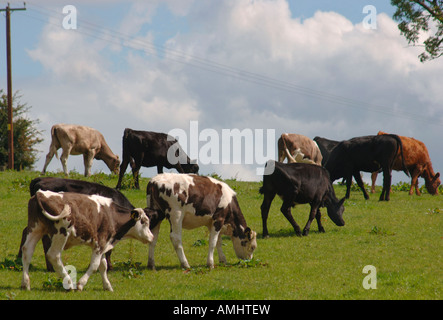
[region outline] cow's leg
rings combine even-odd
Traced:
[[[124,175],[128,165],[130,162],[130,157],[123,155],[123,158],[120,166],[118,184],[117,182],[116,189],[121,189],[121,185],[123,178]]]
[[[418,170],[414,169],[415,170],[410,171],[411,177],[411,186],[409,191],[409,195],[412,195],[413,193],[413,192],[414,187],[417,195],[421,195],[421,194],[418,188],[418,182],[419,174]]]
[[[212,269],[213,267],[214,269],[214,257],[213,259],[214,250],[217,245],[218,240],[220,233],[220,231],[216,231],[215,227],[211,225],[210,229],[208,251],[207,266]]]
[[[65,175],[68,175],[67,162],[67,160],[70,154],[71,149],[72,151],[72,146],[70,146],[66,148],[63,148],[63,150],[62,154],[60,158]]]
[[[67,279],[68,288],[65,287],[65,289],[70,290],[74,289],[74,284],[73,286],[72,280],[65,268],[61,260],[61,254],[64,247],[68,238],[68,234],[67,236],[59,233],[53,236],[51,246],[48,251],[46,255],[48,259],[54,268],[55,271],[63,280]]]
[[[55,271],[51,263],[47,257],[46,254],[51,246],[51,240],[48,235],[44,235],[42,238],[42,242],[43,248],[45,254],[45,258],[46,266],[48,271],[53,272]]]
[[[309,234],[310,228],[312,222],[316,216],[318,209],[319,206],[314,204],[311,204],[311,208],[309,218],[303,230],[303,236],[307,236]]]
[[[155,227],[155,228],[151,230],[151,231],[153,235],[154,236],[152,241],[149,245],[148,261],[147,266],[149,268],[153,270],[155,270],[155,257],[154,259],[155,252],[155,248],[158,238],[161,222],[161,220]]]
[[[301,230],[299,226],[295,221],[291,213],[291,204],[289,201],[285,201],[285,199],[280,210],[286,218],[291,224],[297,236],[301,236],[302,235]]]
[[[369,196],[365,189],[364,183],[363,183],[360,172],[359,171],[355,171],[353,175],[358,185],[362,191],[365,199],[368,200],[369,198]]]
[[[224,254],[222,250],[222,238],[221,233],[219,233],[217,243],[216,245],[219,258],[219,262],[223,264],[226,264],[227,262],[226,256]]]
[[[162,165],[158,165],[157,168],[157,170],[158,174],[164,173],[163,172],[163,166]]]
[[[83,153],[85,171],[84,172],[84,176],[87,177],[91,176],[91,170],[94,157],[94,152],[88,152],[84,154]]]
[[[264,196],[264,198],[261,207],[261,211],[263,230],[263,235],[262,233],[263,238],[269,237],[269,235],[267,227],[267,221],[270,208],[272,202],[276,194],[274,191],[274,193],[270,193],[265,191]]]
[[[169,220],[171,225],[170,239],[173,245],[181,264],[181,267],[185,269],[189,269],[191,267],[190,266],[188,262],[184,253],[182,242],[182,223],[183,219],[182,214],[181,212],[176,212],[175,216],[178,217],[173,220],[171,219]]]
[[[53,144],[51,143],[49,151],[46,157],[45,163],[42,172],[42,174],[45,174],[47,167],[55,154],[56,154],[57,150],[57,147]]]
[[[346,179],[346,193],[345,198],[348,199],[350,198],[350,191],[352,183],[352,174],[351,174],[344,177],[342,178]]]
[[[371,188],[371,193],[375,193],[375,185],[378,174],[378,172],[373,172],[371,175],[371,179],[372,183]]]
[[[103,288],[104,290],[113,291],[111,284],[107,276],[107,261],[104,254],[103,254],[100,262],[99,269],[102,278]]]
[[[89,267],[85,274],[81,277],[79,281],[78,280],[77,289],[80,291],[82,291],[87,282],[89,278],[99,267],[102,264],[102,260],[104,260],[103,254],[98,248],[94,248],[92,251],[91,259]],[[110,288],[105,288],[105,285],[104,288],[106,290],[112,291],[112,287]],[[103,263],[104,263],[104,267],[106,267],[106,259]]]
[[[389,201],[390,199],[391,177],[391,171],[389,168],[385,167],[383,169],[383,188],[379,201]]]
[[[27,234],[26,239],[22,247],[22,261],[23,271],[21,287],[26,290],[30,290],[29,267],[37,243],[41,239],[42,235],[41,233],[35,231]]]
[[[318,227],[318,231],[321,233],[325,233],[325,230],[323,226],[322,227],[321,219],[321,215],[320,208],[318,208],[317,211],[316,218]]]

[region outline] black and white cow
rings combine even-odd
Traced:
[[[383,171],[383,188],[379,201],[385,200],[390,201],[391,174],[394,163],[398,153],[400,153],[403,170],[408,177],[409,174],[404,161],[402,141],[397,135],[389,134],[384,135],[376,135],[357,137],[347,140],[341,142],[333,149],[325,166],[329,173],[332,182],[343,177],[346,181],[347,189],[345,198],[349,199],[352,180],[353,176],[364,195],[365,199],[369,199],[369,196],[365,189],[360,173],[360,171],[369,172]]]
[[[170,238],[180,261],[182,269],[190,267],[183,250],[182,241],[182,228],[189,229],[205,226],[209,229],[209,251],[207,261],[208,267],[213,268],[214,264],[213,253],[216,246],[220,262],[225,263],[226,258],[222,250],[222,244],[221,233],[231,236],[235,253],[239,259],[251,259],[256,246],[256,233],[248,227],[237,200],[236,193],[225,183],[212,178],[190,174],[163,173],[156,176],[149,181],[147,188],[147,206],[153,210],[161,210],[169,221],[171,229]],[[158,236],[160,225],[153,229],[154,239],[150,246],[148,267],[155,268],[154,255],[155,246]]]
[[[58,192],[72,192],[90,195],[99,195],[113,200],[117,204],[128,209],[133,209],[135,208],[125,196],[118,190],[96,183],[80,180],[51,177],[39,177],[32,180],[30,184],[30,193],[31,197],[35,195],[38,190]],[[150,221],[150,227],[154,228],[158,222],[164,218],[164,216],[159,217],[160,212],[145,208],[144,210]],[[28,232],[28,228],[25,227],[22,234],[22,238],[19,250],[18,257],[22,257],[22,247],[26,239]],[[52,242],[46,234],[42,239],[45,255],[48,250]],[[106,253],[106,257],[108,270],[112,269],[111,257],[112,249]],[[54,271],[53,267],[46,257],[46,265],[48,271]]]
[[[123,177],[128,165],[130,163],[135,181],[135,187],[139,189],[139,181],[138,177],[140,168],[157,166],[158,173],[163,173],[163,166],[169,169],[174,168],[181,173],[198,173],[199,168],[197,164],[190,160],[181,147],[176,139],[164,133],[160,133],[147,131],[138,131],[126,128],[122,139],[123,149],[122,161],[120,169],[119,179],[116,188],[120,190]],[[171,163],[169,157],[173,158],[176,163]]]
[[[76,289],[74,285],[61,260],[61,252],[73,246],[80,245],[89,245],[92,249],[91,262],[87,271],[80,279],[76,287],[77,290],[82,290],[91,275],[99,268],[102,278],[104,290],[114,291],[107,277],[107,268],[104,254],[111,249],[123,238],[133,238],[147,244],[154,239],[149,227],[150,222],[143,209],[138,208],[133,210],[127,209],[116,204],[111,199],[95,195],[90,196],[76,193],[57,193],[50,191],[38,191],[28,202],[28,234],[24,243],[22,256],[23,266],[22,288],[30,290],[29,267],[36,244],[45,235],[49,235],[51,239],[51,245],[46,255],[60,277],[64,278],[65,289]]]
[[[311,223],[315,217],[318,225],[319,232],[325,231],[321,223],[321,216],[320,207],[326,207],[328,215],[335,224],[343,227],[345,223],[342,216],[344,211],[344,198],[340,200],[337,199],[327,171],[322,167],[316,165],[303,163],[291,163],[287,164],[270,160],[266,163],[265,172],[263,179],[263,185],[259,191],[264,197],[261,207],[261,211],[263,226],[263,237],[268,237],[267,221],[269,210],[272,202],[277,194],[282,198],[283,202],[280,210],[293,227],[297,236],[301,236],[301,231],[299,226],[295,221],[291,213],[291,208],[297,204],[310,204],[311,208],[308,221],[303,231],[303,235],[308,235]]]

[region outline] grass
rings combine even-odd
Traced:
[[[443,204],[441,196],[410,196],[404,191],[394,191],[389,202],[378,202],[380,190],[366,201],[359,190],[351,192],[351,198],[345,202],[345,227],[337,227],[328,219],[325,208],[323,217],[326,234],[318,233],[315,221],[308,237],[296,237],[291,227],[279,210],[282,201],[277,197],[272,205],[268,221],[269,239],[261,239],[261,221],[260,208],[262,197],[258,192],[260,183],[229,180],[225,181],[237,192],[239,202],[249,226],[258,233],[258,247],[251,261],[239,261],[236,257],[229,238],[224,238],[224,252],[228,261],[228,265],[218,265],[212,270],[206,269],[207,243],[208,234],[205,228],[183,231],[183,241],[185,253],[192,267],[188,270],[182,270],[168,235],[168,222],[163,222],[156,250],[156,272],[146,268],[148,247],[137,241],[125,240],[118,244],[113,253],[114,270],[109,272],[109,278],[114,289],[113,293],[103,291],[100,276],[98,272],[91,277],[83,292],[65,292],[61,281],[52,273],[46,272],[42,247],[38,245],[34,254],[30,275],[32,291],[28,292],[20,289],[22,275],[20,265],[16,258],[22,230],[27,224],[27,203],[29,199],[28,183],[40,174],[36,172],[13,172],[7,171],[0,174],[0,299],[26,300],[31,299],[115,299],[126,300],[149,299],[181,300],[188,299],[410,299],[443,299],[442,247],[443,237]],[[79,278],[87,270],[91,251],[89,247],[75,247],[64,252],[62,258],[64,264],[75,266]],[[141,190],[130,189],[130,177],[123,192],[135,206],[145,207],[145,189],[148,179],[142,178],[140,182]],[[365,265],[376,266],[377,290],[365,290],[362,285],[365,275],[362,271]],[[294,218],[302,228],[308,219],[309,205],[299,205],[293,211]],[[117,176],[97,174],[85,180],[102,183],[115,188]],[[336,185],[337,196],[344,197],[345,187]],[[86,179],[74,173],[71,178]]]

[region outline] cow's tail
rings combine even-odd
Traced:
[[[285,134],[284,132],[281,136],[282,141],[284,146],[284,150],[286,155],[288,159],[288,163],[293,163],[297,162],[294,157],[290,153],[286,144]]]
[[[395,139],[396,139],[398,145],[399,145],[400,149],[400,153],[402,165],[402,168],[405,174],[409,177],[410,175],[408,170],[406,166],[403,151],[403,147],[401,139],[396,135],[389,135],[391,136]],[[393,158],[391,166],[392,167],[394,163],[396,157],[398,153],[398,146],[397,148],[396,156]]]
[[[71,213],[71,209],[69,205],[67,204],[65,204],[63,209],[61,213],[59,215],[55,216],[52,215],[47,212],[42,208],[42,212],[45,217],[52,221],[58,221],[70,215]]]

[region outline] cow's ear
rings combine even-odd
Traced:
[[[248,240],[251,240],[252,238],[251,229],[248,227],[246,227],[245,231],[245,235]]]
[[[137,210],[135,209],[131,211],[131,219],[135,220],[136,221],[140,220],[141,218],[140,212]]]
[[[439,172],[435,175],[435,179],[439,178],[440,177],[440,173]]]

